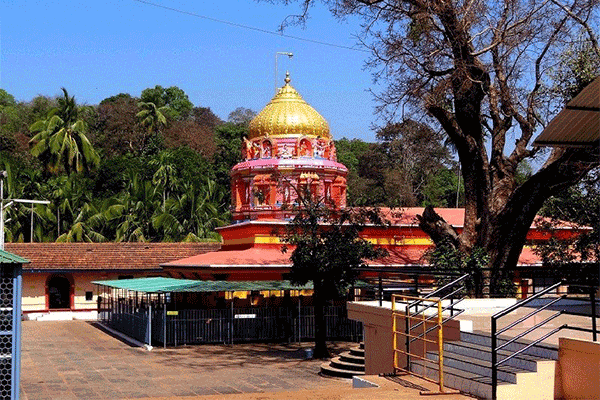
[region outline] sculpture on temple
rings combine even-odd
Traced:
[[[293,204],[299,205],[297,196],[304,191],[324,200],[331,206],[336,208],[345,206],[345,200],[347,168],[336,161],[335,146],[324,118],[306,102],[290,84],[289,74],[283,86],[266,106],[248,125],[248,138],[243,140],[242,149],[243,161],[233,167],[231,173],[232,179],[239,187],[232,199],[233,220],[240,221],[259,219],[289,219],[294,210]]]
[[[304,138],[300,141],[298,148],[299,146],[299,156],[302,157],[310,157],[313,155],[312,152],[312,145],[311,143],[308,139]]]
[[[262,158],[271,158],[272,156],[272,145],[270,141],[268,140],[264,140],[262,143]]]

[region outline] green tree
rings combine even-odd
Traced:
[[[544,242],[534,243],[534,250],[543,260],[545,264],[554,266],[554,272],[561,278],[565,278],[587,284],[597,284],[598,268],[598,261],[600,257],[600,171],[597,169],[579,184],[559,193],[547,200],[540,213],[548,219],[540,223],[551,233],[550,239]],[[566,224],[570,223],[580,227],[592,228],[574,235],[565,236],[561,228]],[[591,269],[592,273],[586,270],[586,266]]]
[[[136,115],[141,126],[145,128],[147,133],[141,142],[140,153],[143,154],[151,154],[158,151],[163,146],[161,145],[162,137],[161,131],[163,127],[167,125],[167,120],[164,114],[168,111],[168,106],[158,106],[152,102],[139,102],[138,106],[141,110]]]
[[[220,240],[220,236],[215,232],[214,228],[224,225],[229,221],[229,213],[223,211],[226,205],[222,190],[211,179],[206,179],[205,183],[199,187],[189,183],[184,184],[182,193],[167,200],[165,210],[155,215],[152,221],[154,228],[161,232],[164,241],[177,241],[194,242],[206,240]]]
[[[157,108],[165,107],[164,110],[165,116],[172,120],[184,120],[188,118],[194,106],[190,101],[186,93],[181,89],[175,86],[167,88],[158,85],[153,88],[148,88],[142,91],[140,98],[142,102],[155,104]]]
[[[295,216],[283,234],[282,239],[287,245],[282,248],[284,252],[291,250],[290,258],[292,265],[290,277],[292,283],[301,285],[312,282],[314,290],[313,299],[315,314],[315,346],[314,357],[319,358],[328,358],[329,354],[326,341],[324,310],[328,300],[342,297],[357,278],[357,268],[366,266],[364,259],[374,259],[385,255],[384,251],[374,248],[372,244],[359,236],[367,223],[383,223],[374,209],[348,209],[340,211],[334,211],[321,199],[316,198],[308,192],[297,187],[299,203]]]
[[[86,135],[87,127],[83,120],[78,119],[78,109],[74,97],[70,97],[66,89],[62,87],[63,97],[58,99],[58,106],[49,112],[46,119],[38,121],[31,126],[30,130],[36,134],[30,141],[32,155],[39,158],[47,171],[53,174],[57,174],[62,171],[68,174],[75,172],[87,172],[99,165],[100,159]]]
[[[10,106],[15,106],[16,104],[14,97],[5,90],[0,88],[0,110],[5,107]]]
[[[243,137],[247,136],[247,128],[242,125],[237,125],[230,123],[225,123],[216,128],[215,135],[215,141],[217,146],[217,150],[214,156],[214,164],[215,178],[217,185],[226,189],[225,193],[228,197],[230,194],[230,172],[233,166],[242,161],[241,152]]]

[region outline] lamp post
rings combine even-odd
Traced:
[[[289,57],[290,59],[293,57],[293,53],[289,52],[276,52],[275,57],[275,73],[274,80],[275,94],[277,94],[277,90],[278,88],[277,83],[278,63],[278,56],[281,55],[285,55]]]
[[[4,210],[5,208],[4,203],[3,186],[4,178],[8,177],[7,171],[0,171],[0,250],[4,250]],[[13,203],[9,202],[6,207]]]

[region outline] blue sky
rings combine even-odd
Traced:
[[[373,113],[375,102],[367,90],[372,87],[371,72],[363,69],[368,53],[321,45],[253,31],[163,9],[132,0],[82,1],[56,1],[4,0],[0,6],[0,86],[19,100],[28,101],[38,94],[53,96],[58,95],[63,85],[80,104],[98,104],[102,99],[124,92],[138,97],[143,89],[157,85],[181,87],[196,106],[209,107],[223,119],[238,106],[260,111],[274,94],[275,53],[279,51],[294,52],[294,58],[279,57],[278,85],[282,86],[286,68],[291,71],[292,83],[309,103],[327,119],[334,137],[358,138],[369,141],[376,140],[370,125],[377,120]],[[162,5],[213,18],[276,32],[284,17],[298,12],[297,3],[287,6],[249,0],[222,0],[210,2],[197,2],[189,0],[153,0]],[[286,29],[285,34],[347,46],[356,46],[354,36],[360,29],[358,20],[338,21],[319,5],[310,12],[312,16],[305,28],[291,27]]]

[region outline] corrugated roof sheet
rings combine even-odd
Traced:
[[[578,94],[575,98],[570,101],[567,105],[548,125],[541,134],[533,141],[533,146],[579,147],[584,146],[596,146],[600,138],[600,77],[598,77]]]
[[[273,281],[212,281],[190,280],[161,277],[143,278],[118,280],[92,281],[93,284],[134,291],[149,293],[184,292],[221,292],[270,290],[274,291],[279,290],[300,290],[313,289],[313,284],[309,284],[297,286],[291,284],[289,280]],[[356,287],[368,285],[363,282],[356,282]]]
[[[0,264],[25,264],[30,262],[26,259],[15,254],[8,252],[4,250],[0,250]]]

